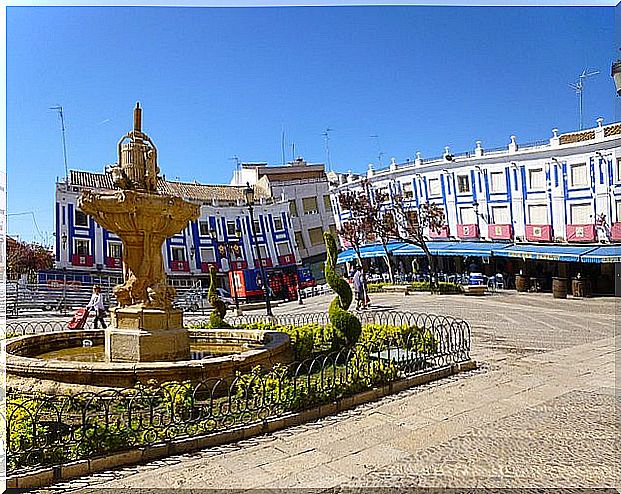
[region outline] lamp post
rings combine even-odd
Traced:
[[[266,314],[271,317],[273,317],[270,300],[269,291],[269,287],[262,260],[257,240],[256,231],[254,223],[254,213],[253,209],[254,203],[254,190],[247,181],[247,185],[245,189],[245,194],[246,204],[249,210],[251,227],[252,237],[253,242],[256,252],[256,256],[259,262],[260,271],[264,292],[266,307]]]
[[[61,236],[61,245],[62,249],[60,249],[64,252],[66,250],[67,246],[67,235],[64,231]],[[64,256],[60,255],[59,254],[59,258],[61,261],[62,262]],[[70,260],[67,252],[67,261],[70,262]]]
[[[614,81],[616,90],[617,96],[621,96],[621,60],[617,60],[612,64],[611,69],[611,75]]]
[[[235,272],[235,271],[232,267],[231,257],[230,252],[230,245],[227,245],[227,249],[229,265],[229,269],[232,273],[232,278],[233,290],[237,316],[242,314],[239,302]],[[241,231],[236,227],[235,234],[238,241],[241,237]]]
[[[473,207],[476,218],[477,230],[480,230],[479,213],[479,205],[477,201],[473,202]]]
[[[239,303],[236,280],[234,270],[232,267],[231,254],[231,244],[227,243],[222,243],[229,268],[229,272],[232,272],[232,284],[236,310],[237,315],[241,315],[242,313]],[[214,230],[210,230],[210,235],[213,241],[215,246],[217,247],[217,232]],[[235,236],[239,239],[241,236],[241,232],[237,227],[235,231]]]
[[[304,305],[303,298],[302,299],[301,284],[299,274],[299,272],[297,272],[297,266],[296,269],[296,277],[297,283],[298,301],[298,305]]]

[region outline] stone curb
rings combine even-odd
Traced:
[[[6,489],[31,489],[45,487],[54,483],[92,474],[110,469],[142,463],[174,455],[187,453],[238,441],[323,418],[416,386],[438,380],[462,372],[473,370],[478,366],[475,361],[469,360],[460,363],[447,365],[437,369],[393,382],[379,388],[375,388],[347,397],[342,398],[332,403],[321,405],[305,411],[289,413],[281,416],[263,420],[262,422],[233,428],[222,432],[176,440],[166,443],[160,443],[112,454],[102,457],[80,460],[63,465],[45,468],[24,474],[6,477]]]

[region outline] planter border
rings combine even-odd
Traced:
[[[446,365],[432,370],[401,379],[377,388],[373,388],[339,400],[299,412],[293,412],[246,425],[235,427],[225,431],[145,446],[93,458],[75,461],[67,464],[43,468],[34,471],[6,477],[6,489],[31,489],[45,487],[55,483],[115,468],[144,463],[153,460],[235,442],[323,418],[416,386],[445,378],[458,373],[477,369],[476,361],[470,359],[462,362]]]

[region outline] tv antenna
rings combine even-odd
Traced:
[[[579,82],[567,84],[575,91],[578,96],[579,102],[579,130],[582,130],[584,128],[583,123],[583,99],[584,81],[589,77],[599,74],[601,72],[598,70],[590,70],[585,68],[579,76],[578,81]]]
[[[378,165],[381,169],[382,165],[382,157],[385,153],[381,150],[380,142],[380,138],[379,135],[371,135],[370,137],[376,140],[376,142],[378,153]]]
[[[236,169],[234,174],[236,178],[236,182],[237,181],[241,180],[240,169],[240,160],[238,156],[237,155],[234,155],[228,159],[236,162]]]
[[[326,128],[323,133],[322,136],[323,136],[325,141],[326,159],[326,163],[328,166],[328,171],[332,171],[332,167],[330,151],[329,145],[330,135],[329,133],[334,131],[334,129],[328,128]]]
[[[65,130],[64,117],[63,106],[58,105],[48,108],[51,110],[57,111],[59,115],[61,123],[61,127],[63,148],[63,153],[65,172],[65,176],[67,187],[69,180],[68,171],[67,156],[66,145]]]
[[[236,155],[233,156],[228,159],[230,160],[234,160],[236,163],[236,169],[239,170],[240,166],[240,158]]]

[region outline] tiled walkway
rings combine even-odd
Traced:
[[[470,320],[473,328],[473,356],[482,366],[477,370],[417,388],[327,419],[240,443],[97,475],[56,486],[54,490],[101,488],[225,488],[232,489],[314,487],[322,488],[386,486],[498,487],[611,487],[620,485],[617,471],[621,470],[616,444],[619,433],[620,402],[615,380],[615,367],[620,340],[614,337],[615,299],[563,300],[526,295],[503,295],[473,299],[457,296],[434,297],[424,294],[405,297],[398,295],[374,297],[375,306],[450,314]],[[309,303],[303,309],[312,310]]]

